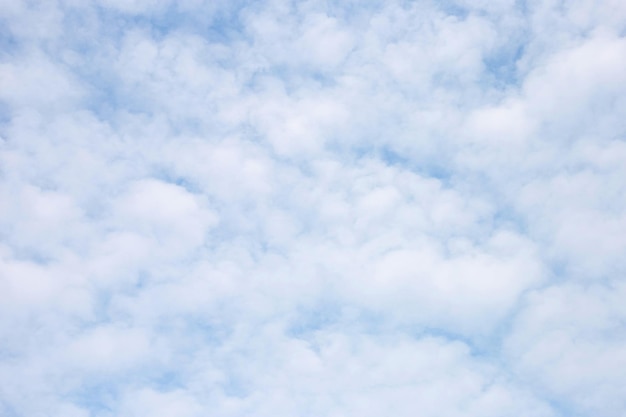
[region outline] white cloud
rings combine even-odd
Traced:
[[[529,299],[517,320],[512,333],[506,342],[507,352],[512,366],[532,384],[572,407],[586,413],[611,416],[619,416],[624,408],[624,398],[619,394],[625,384],[621,371],[626,358],[623,347],[625,336],[622,324],[626,312],[623,305],[624,289],[623,282],[609,286],[584,286],[568,284],[558,285],[533,294]]]
[[[626,10],[619,2],[564,2],[344,2],[174,3],[166,1],[3,3],[0,10],[0,208],[0,414],[74,416],[328,415],[518,416],[619,415],[623,411],[624,286],[626,238],[624,86]]]

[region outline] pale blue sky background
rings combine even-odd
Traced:
[[[626,3],[619,1],[258,1],[4,1],[0,1],[0,416],[101,417],[302,416],[541,417],[621,417],[626,409],[626,96]]]

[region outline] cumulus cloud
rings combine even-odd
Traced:
[[[626,9],[619,1],[437,2],[226,2],[108,1],[85,3],[72,1],[3,2],[0,12],[0,415],[97,416],[380,416],[621,416],[625,407],[625,349],[626,139]]]

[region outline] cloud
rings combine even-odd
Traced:
[[[609,286],[566,284],[548,288],[529,297],[505,345],[509,359],[531,384],[535,384],[572,409],[604,415],[618,415],[623,406],[623,399],[618,393],[623,387],[623,379],[618,370],[626,359],[623,352],[624,334],[621,324],[625,313],[622,303],[624,289],[623,282]]]
[[[7,416],[34,415],[93,417],[150,415],[177,416],[307,415],[540,416],[619,416],[624,408],[623,338],[626,216],[624,94],[626,9],[617,2],[576,2],[343,2],[190,2],[134,1],[8,3],[0,6],[0,232],[0,413]]]

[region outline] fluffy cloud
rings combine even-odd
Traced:
[[[343,2],[214,2],[209,6],[196,1],[9,2],[0,6],[0,207],[0,411],[3,415],[106,416],[377,415],[472,416],[620,416],[624,408],[624,286],[626,238],[625,124],[626,44],[623,37],[626,9],[619,2]]]

